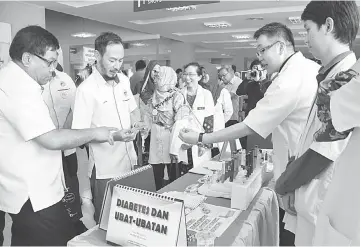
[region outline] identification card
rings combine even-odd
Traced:
[[[157,115],[153,115],[152,117],[152,121],[153,123],[157,123],[159,119],[158,113]]]

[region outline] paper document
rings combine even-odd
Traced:
[[[179,199],[184,201],[186,215],[188,214],[206,200],[206,197],[203,195],[198,195],[182,192],[175,191],[171,191],[169,192],[165,192],[161,195],[163,195]]]
[[[208,169],[213,171],[216,170],[222,170],[222,162],[218,161],[214,161],[210,160],[212,161],[206,161],[201,164],[201,166]]]
[[[189,171],[189,172],[202,175],[211,175],[213,174],[212,170],[205,168],[201,166],[197,166],[195,167],[190,170]]]
[[[209,204],[203,203],[189,214],[187,215],[186,220],[187,230],[198,232],[203,231],[208,231],[214,233],[216,237],[220,237],[231,224],[240,214],[240,210],[236,210],[234,209],[216,206]]]

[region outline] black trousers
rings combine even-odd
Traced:
[[[12,227],[12,237],[11,242],[12,246],[66,246],[69,240],[76,236],[74,225],[69,216],[62,202],[61,201],[45,209],[35,212],[33,210],[30,200],[28,200],[23,206],[21,210],[18,214],[10,214],[13,222]]]
[[[279,236],[280,242],[279,240],[280,246],[294,246],[295,236],[296,235],[289,231],[284,229],[285,225],[285,223],[283,223],[283,219],[286,211],[281,208],[279,208]]]
[[[175,165],[177,164],[166,164],[162,163],[160,164],[151,164],[153,168],[154,177],[155,179],[156,189],[157,191],[161,189],[163,186],[163,182],[165,165],[167,165],[168,174],[169,180],[169,182],[173,182],[176,178],[176,174]]]
[[[3,231],[5,227],[5,212],[1,211],[0,212],[0,245],[3,246],[4,238]]]
[[[244,138],[239,138],[239,140],[241,144],[243,149],[247,149],[247,137],[242,137]],[[239,123],[237,120],[230,120],[225,123],[225,127],[228,127],[236,124]]]

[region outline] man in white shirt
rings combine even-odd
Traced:
[[[274,173],[276,180],[285,169],[288,162],[289,157],[294,155],[301,135],[305,127],[308,115],[314,100],[317,89],[317,84],[316,77],[319,67],[319,65],[303,56],[301,52],[295,52],[294,47],[295,45],[291,29],[280,23],[270,23],[259,29],[253,36],[257,41],[257,55],[263,66],[270,73],[279,72],[267,90],[264,96],[250,112],[243,122],[237,124],[216,132],[204,135],[188,130],[181,132],[180,136],[183,141],[193,144],[200,142],[207,144],[217,142],[230,140],[250,135],[256,133],[265,138],[272,133],[272,137],[274,153]],[[292,236],[283,237],[284,232],[281,228],[280,245],[292,245],[293,241]],[[281,218],[284,211],[280,208]],[[283,241],[290,237],[290,241]]]
[[[116,34],[109,32],[105,32],[96,38],[95,43],[95,51],[97,62],[92,74],[79,86],[76,93],[72,129],[78,129],[102,126],[111,126],[120,129],[129,129],[133,127],[139,127],[139,114],[135,99],[131,91],[129,79],[121,73],[121,68],[124,58],[124,49],[121,38]],[[121,175],[130,171],[137,162],[137,157],[135,152],[133,142],[119,142],[111,146],[100,143],[90,143],[89,148],[90,154],[88,175],[91,179],[92,192],[95,210],[95,220],[98,221],[107,182],[111,179]]]
[[[319,85],[318,93],[307,119],[307,123],[299,142],[294,161],[289,164],[286,170],[278,180],[276,186],[276,192],[282,195],[283,204],[287,213],[284,219],[285,228],[295,233],[295,246],[302,246],[312,245],[319,213],[328,188],[335,172],[335,162],[342,152],[349,139],[348,134],[338,132],[333,125],[332,107],[329,97],[337,92],[337,85],[341,85],[341,81],[345,82],[348,77],[347,73],[337,76],[339,72],[349,70],[356,62],[356,55],[350,50],[359,30],[359,8],[355,1],[312,1],[306,7],[301,16],[307,33],[306,41],[312,54],[321,61],[323,66],[319,71],[317,78]],[[339,216],[349,218],[340,206],[338,216],[330,217],[328,221],[329,226],[324,230],[329,231],[328,243],[317,243],[321,245],[346,245],[347,241],[343,243],[337,240],[339,228],[348,229],[340,225],[335,225]],[[356,196],[351,198],[346,204],[356,204]],[[340,90],[348,85],[348,84],[342,86]]]
[[[28,26],[18,31],[11,44],[9,53],[12,60],[0,72],[0,210],[9,213],[13,219],[11,245],[65,245],[76,233],[64,206],[61,201],[64,195],[64,188],[62,182],[62,171],[61,150],[71,149],[88,142],[114,142],[112,131],[117,129],[105,127],[79,130],[56,129],[42,97],[42,87],[50,81],[57,62],[59,44],[57,39],[49,32],[38,26]],[[123,131],[117,131],[114,136],[120,135]]]

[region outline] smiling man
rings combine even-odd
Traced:
[[[269,87],[264,96],[250,112],[243,122],[237,124],[216,132],[202,135],[192,131],[185,130],[180,133],[180,138],[184,141],[193,144],[200,142],[205,144],[226,141],[250,135],[256,133],[265,138],[272,133],[272,137],[274,153],[275,178],[277,179],[285,169],[290,157],[295,155],[297,145],[306,123],[307,118],[315,97],[317,89],[317,85],[316,76],[320,67],[318,64],[304,57],[301,52],[295,52],[295,45],[293,36],[291,30],[281,23],[269,23],[255,32],[254,37],[257,41],[257,55],[263,66],[270,74],[278,72],[272,83]],[[281,245],[293,245],[293,240],[285,242],[281,232]],[[281,209],[281,220],[285,211]]]

